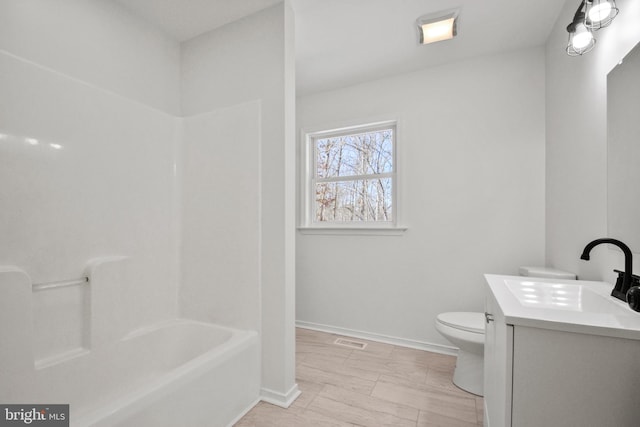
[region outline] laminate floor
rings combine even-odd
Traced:
[[[483,414],[483,399],[459,389],[452,383],[455,357],[364,340],[344,337],[348,340],[367,343],[365,349],[355,349],[333,344],[341,336],[299,328],[296,331],[296,380],[302,393],[287,410],[261,401],[234,426],[237,427],[311,427],[322,426],[471,427],[482,426]]]

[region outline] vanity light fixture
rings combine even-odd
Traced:
[[[619,10],[616,6],[615,0],[586,0],[585,20],[585,24],[589,29],[597,30],[608,26],[618,14]]]
[[[457,35],[457,29],[459,9],[452,9],[422,16],[416,20],[419,32],[419,40],[420,44],[427,44],[440,41],[452,39]]]
[[[593,30],[598,30],[609,25],[617,15],[619,11],[615,4],[615,0],[582,0],[574,16],[573,20],[567,27],[569,38],[566,50],[567,54],[571,56],[577,56],[582,55],[592,50],[595,45],[596,40],[593,34]]]
[[[575,14],[572,22],[566,27],[569,34],[569,39],[566,51],[569,56],[579,56],[592,50],[595,45],[596,41],[591,30],[585,24],[585,14],[584,9],[587,1],[583,0],[580,5]]]

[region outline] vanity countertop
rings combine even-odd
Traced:
[[[630,309],[626,303],[610,296],[613,285],[605,282],[574,280],[566,280],[486,274],[485,277],[489,288],[499,305],[507,324],[579,333],[640,340],[640,313]]]

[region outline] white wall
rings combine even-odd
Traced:
[[[401,180],[402,224],[410,228],[401,236],[333,236],[297,234],[297,320],[383,335],[432,344],[449,344],[434,329],[434,319],[442,311],[483,311],[483,272],[517,274],[517,266],[544,263],[544,54],[541,48],[523,51],[473,59],[298,99],[298,126],[303,129],[330,128],[369,120],[398,119],[399,170]]]
[[[187,118],[184,123],[182,174],[182,237],[180,298],[184,316],[243,329],[259,330],[260,322],[260,142],[260,103],[256,101]]]
[[[260,147],[258,172],[259,180],[259,271],[261,312],[260,317],[262,340],[262,395],[284,405],[298,392],[295,385],[294,288],[294,218],[295,202],[294,185],[295,154],[294,136],[293,21],[290,5],[282,3],[183,43],[182,48],[182,112],[187,117],[210,112],[253,101],[260,106],[258,117],[247,123],[248,127],[258,126]],[[204,287],[197,289],[185,282],[185,291],[181,296],[181,312],[190,317],[197,311],[194,301],[199,297],[206,299],[212,295]],[[237,218],[228,225],[231,234],[246,225]],[[219,166],[230,172],[247,165],[234,163]],[[229,270],[244,268],[242,263],[234,262],[229,266]],[[246,145],[247,150],[258,150],[256,145]],[[236,292],[229,285],[226,292]],[[211,139],[212,143],[228,143]],[[247,153],[251,157],[257,153]]]
[[[0,131],[4,136],[0,142],[0,234],[4,238],[0,250],[0,265],[15,265],[25,270],[36,283],[78,278],[85,274],[86,263],[92,258],[116,255],[130,256],[133,264],[133,286],[127,290],[127,301],[134,301],[128,325],[134,327],[177,315],[177,275],[174,182],[173,172],[175,143],[179,132],[179,123],[171,113],[178,108],[173,92],[177,89],[178,45],[104,1],[3,1],[0,6]],[[58,298],[58,310],[72,312],[78,300]],[[46,327],[47,318],[40,322]]]
[[[579,257],[585,245],[596,238],[607,237],[607,168],[606,75],[640,39],[640,0],[618,0],[620,13],[610,26],[595,33],[597,41],[595,49],[581,57],[568,57],[564,50],[567,40],[566,26],[571,20],[578,5],[578,1],[567,1],[546,46],[546,74],[547,78],[546,101],[546,253],[547,263],[556,267],[573,271],[584,279],[616,281],[612,269],[624,269],[623,253],[601,246],[593,249],[590,262],[581,261]],[[628,191],[637,191],[634,183],[629,183]],[[636,273],[640,267],[636,256],[635,268]]]
[[[41,0],[7,0],[0,3],[0,49],[10,52],[56,71],[163,111],[177,115],[179,111],[179,44],[142,20],[138,19],[110,0],[61,0],[57,1]]]

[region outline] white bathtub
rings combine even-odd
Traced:
[[[122,339],[100,349],[81,351],[55,363],[37,368],[12,390],[10,399],[17,403],[70,403],[70,424],[75,427],[90,426],[174,427],[179,426],[208,427],[229,426],[258,401],[260,366],[258,337],[257,332],[238,330],[190,320],[176,319],[134,331]]]
[[[228,426],[257,401],[259,393],[259,357],[257,333],[250,331],[240,331],[209,324],[185,320],[173,320],[136,331],[128,335],[115,346],[113,352],[90,366],[82,374],[76,370],[74,377],[80,377],[86,394],[77,395],[77,403],[71,405],[71,426],[173,426]]]
[[[227,427],[259,401],[261,368],[259,335],[255,331],[232,329],[213,324],[183,319],[168,320],[138,329],[134,327],[140,305],[124,297],[134,284],[130,278],[128,257],[106,257],[89,261],[86,271],[90,280],[35,291],[30,277],[17,266],[0,266],[0,403],[29,405],[48,404],[70,404],[70,426],[175,427]]]

